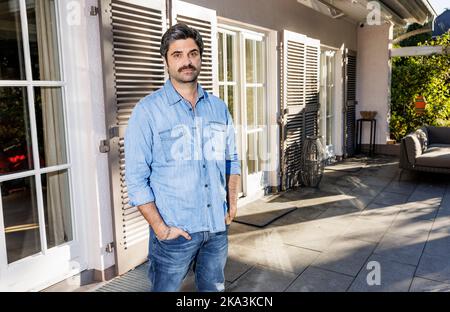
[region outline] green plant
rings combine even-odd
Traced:
[[[392,67],[391,112],[390,127],[391,138],[398,142],[403,137],[410,132],[424,125],[445,126],[450,126],[450,54],[439,54],[439,55],[393,58]],[[445,34],[435,39],[419,44],[419,46],[443,46],[450,50],[450,34]],[[427,100],[427,105],[424,114],[418,115],[415,110],[414,99],[419,95],[423,95]]]

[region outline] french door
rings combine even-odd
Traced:
[[[264,170],[267,160],[268,151],[267,140],[267,112],[266,89],[266,44],[264,35],[239,29],[229,29],[225,28],[219,28],[218,39],[219,69],[219,95],[227,104],[235,124],[238,152],[241,159],[242,179],[240,196],[248,196],[256,194],[264,188]]]

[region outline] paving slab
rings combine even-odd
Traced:
[[[410,291],[411,292],[450,292],[450,284],[434,281],[418,277],[415,277],[411,286]]]
[[[294,273],[258,267],[253,267],[242,276],[233,283],[229,285],[226,289],[227,292],[281,292],[285,291],[288,287],[295,279],[298,276]]]
[[[351,276],[356,276],[372,253],[376,246],[376,244],[368,242],[350,239],[340,238],[333,242],[331,246],[326,250],[313,262],[313,266],[339,273]]]
[[[386,234],[380,242],[376,249],[373,253],[385,259],[387,259],[401,263],[406,264],[417,266],[423,251],[427,238],[401,236],[399,235],[390,235]]]
[[[353,281],[353,278],[349,276],[313,267],[310,267],[304,272],[291,284],[287,290],[287,292],[345,292]]]
[[[411,265],[407,265],[396,262],[373,255],[368,260],[366,264],[353,282],[349,289],[350,292],[408,292],[413,279],[413,278],[416,267]],[[373,281],[377,282],[376,278],[372,278],[375,271],[371,265],[368,270],[366,265],[372,262],[379,263],[380,273],[380,284],[373,283]],[[370,285],[368,282],[369,279]]]
[[[422,257],[416,273],[416,276],[436,281],[445,283],[450,284],[450,262],[448,256],[443,256],[424,254]]]

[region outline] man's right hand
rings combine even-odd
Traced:
[[[183,236],[186,240],[191,240],[191,236],[185,231],[179,228],[175,227],[170,227],[165,225],[163,230],[159,230],[156,234],[159,240],[165,241],[170,240],[172,240],[178,238],[179,236]]]

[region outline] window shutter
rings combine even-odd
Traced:
[[[305,136],[314,136],[318,135],[318,127],[319,99],[320,81],[319,83],[320,65],[320,41],[308,38],[308,41],[306,51],[306,81],[305,86],[306,90],[305,94],[306,98],[305,117]]]
[[[319,94],[319,81],[320,41],[309,38],[303,35],[285,30],[283,34],[282,89],[282,107],[281,111],[283,115],[282,122],[282,185],[283,189],[287,189],[300,184],[301,162],[301,158],[304,142],[307,135],[317,135],[318,128]]]
[[[217,20],[216,11],[181,1],[177,1],[173,1],[172,14],[172,24],[180,23],[184,23],[193,28],[197,29],[202,36],[204,44],[204,49],[202,61],[202,69],[198,79],[203,88],[209,92],[218,95],[218,77],[217,73],[218,67],[217,27]]]
[[[356,53],[352,51],[346,50],[345,63],[345,88],[344,92],[346,98],[344,107],[345,111],[344,113],[345,119],[345,156],[350,157],[354,155],[355,151],[355,137],[356,115],[356,107],[357,103],[356,98]]]
[[[133,108],[140,99],[163,86],[165,79],[165,71],[163,61],[159,53],[160,43],[161,38],[166,29],[165,6],[165,0],[110,0],[101,2],[103,64],[105,76],[105,94],[107,121],[110,128],[110,149],[109,156],[113,203],[116,262],[116,272],[120,275],[146,261],[148,253],[148,237],[149,229],[147,221],[142,217],[137,207],[132,207],[129,203],[125,178],[124,132]]]

